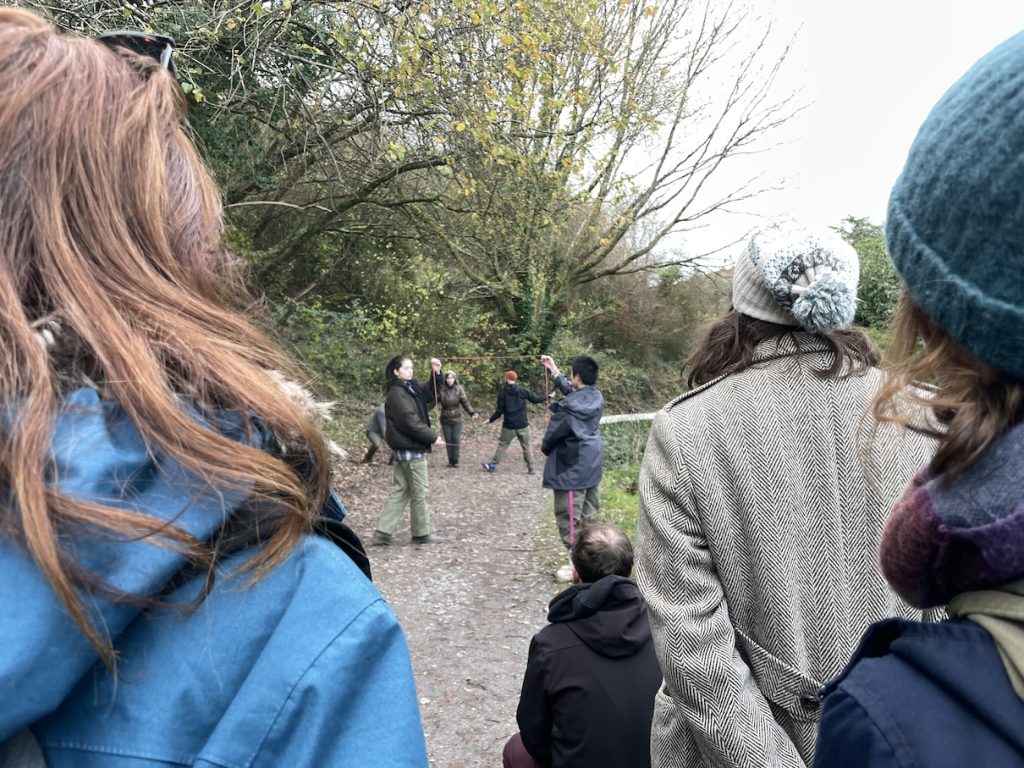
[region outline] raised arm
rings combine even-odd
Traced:
[[[431,366],[431,377],[425,382],[417,384],[420,390],[420,396],[427,410],[431,409],[436,405],[437,395],[440,389],[442,382],[441,370],[442,366],[441,360],[437,358],[432,358],[430,362]]]
[[[656,652],[665,676],[665,690],[659,694],[651,752],[656,759],[661,753],[669,765],[692,765],[699,757],[695,754],[680,755],[695,747],[704,765],[723,768],[771,765],[775,768],[805,768],[794,745],[774,719],[768,703],[737,650],[736,639],[721,583],[702,527],[699,510],[694,509],[690,475],[672,431],[670,416],[665,411],[656,416],[646,450],[640,480],[640,509],[637,532],[637,579],[648,605]]]
[[[548,371],[552,378],[554,384],[563,395],[568,395],[572,390],[572,385],[568,377],[563,374],[550,356],[546,355],[541,355],[541,362]]]

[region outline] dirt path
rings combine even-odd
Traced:
[[[467,452],[458,469],[447,469],[443,448],[429,458],[430,495],[434,529],[446,542],[427,546],[410,546],[407,514],[396,538],[402,545],[370,550],[375,583],[395,611],[409,639],[431,766],[438,768],[473,768],[500,765],[502,746],[515,729],[515,714],[530,637],[546,623],[547,601],[564,586],[556,584],[549,573],[562,552],[553,527],[546,524],[551,500],[541,487],[540,475],[527,476],[521,457],[513,450],[495,475],[482,471],[474,454],[486,452],[486,447]],[[347,465],[338,476],[337,487],[350,512],[349,523],[368,542],[389,487],[392,469],[378,456],[374,465]]]

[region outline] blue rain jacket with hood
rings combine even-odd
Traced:
[[[0,537],[0,745],[30,727],[50,767],[107,768],[130,766],[427,766],[427,759],[408,653],[401,627],[375,588],[344,553],[323,537],[306,536],[284,563],[250,588],[236,569],[254,553],[250,547],[222,562],[211,594],[196,611],[142,610],[139,606],[87,594],[84,601],[118,653],[117,678],[102,664],[28,553]],[[238,509],[248,495],[245,488],[209,488],[190,471],[146,443],[118,405],[102,401],[93,389],[72,391],[57,418],[51,444],[53,484],[69,496],[166,519],[206,542]],[[202,577],[179,582],[184,562],[177,553],[149,542],[107,536],[74,540],[69,547],[73,559],[118,590],[186,605],[200,592]],[[255,425],[251,435],[240,418],[225,418],[216,428],[233,439],[267,447],[272,437]]]
[[[541,451],[547,458],[543,478],[543,487],[557,490],[583,490],[599,485],[602,475],[603,453],[603,441],[599,433],[599,426],[603,410],[603,396],[595,386],[585,386],[575,391],[564,374],[559,374],[553,382],[566,397],[550,405],[551,417],[541,445]]]

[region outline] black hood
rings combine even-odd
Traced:
[[[620,658],[635,655],[650,641],[651,636],[645,603],[634,580],[618,576],[607,576],[591,584],[576,585],[559,594],[550,602],[548,620],[552,623],[563,623],[586,645],[595,652],[608,658]]]

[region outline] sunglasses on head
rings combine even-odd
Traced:
[[[126,30],[114,30],[104,32],[96,36],[95,40],[110,48],[125,48],[134,52],[151,58],[157,61],[173,75],[177,75],[172,56],[175,45],[174,40],[170,37],[157,34]]]

